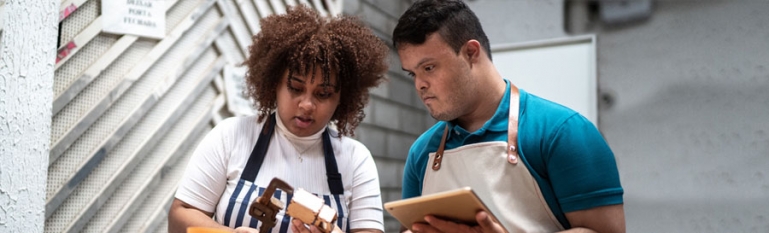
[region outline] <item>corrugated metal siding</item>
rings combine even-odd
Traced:
[[[253,34],[259,31],[258,19],[274,12],[282,12],[297,1],[263,0],[172,0],[166,1],[166,37],[160,40],[102,33],[100,20],[101,8],[100,0],[64,0],[61,5],[60,19],[61,29],[53,90],[54,95],[50,160],[48,169],[45,232],[166,232],[168,208],[189,157],[199,141],[218,121],[231,115],[226,110],[225,91],[221,85],[224,66],[240,64],[244,59]],[[341,1],[318,0],[303,2],[314,7],[326,5],[334,9],[321,9],[322,12],[341,12]]]

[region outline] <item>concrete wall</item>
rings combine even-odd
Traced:
[[[2,28],[0,63],[0,232],[43,232],[46,177],[50,134],[53,74],[53,66],[55,59],[59,1],[33,0],[23,0],[11,1],[0,0],[0,5],[5,1],[4,12],[0,13]]]
[[[619,159],[622,178],[626,189],[626,214],[629,230],[641,232],[765,232],[769,226],[769,171],[769,72],[769,16],[763,11],[769,8],[768,1],[659,1],[651,19],[641,25],[599,33],[599,84],[602,92],[616,93],[614,106],[600,111],[601,129]]]
[[[559,0],[517,0],[513,1],[503,0],[475,0],[466,2],[480,19],[483,27],[492,45],[560,37],[566,36],[564,29],[563,1]]]
[[[389,81],[383,84],[372,93],[366,112],[367,116],[356,131],[358,140],[366,145],[375,157],[380,178],[380,182],[384,202],[401,199],[401,188],[403,167],[410,146],[422,132],[432,126],[435,122],[429,115],[415,91],[412,80],[401,69],[397,54],[391,47],[390,64],[389,71],[387,75]],[[391,37],[392,31],[397,23],[397,19],[409,5],[409,1],[403,0],[345,0],[344,5],[344,14],[360,16],[388,45],[392,46]],[[397,232],[401,224],[385,212],[385,232]]]

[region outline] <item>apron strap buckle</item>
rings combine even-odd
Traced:
[[[445,145],[448,131],[449,130],[448,123],[445,128],[443,133],[442,138],[437,151],[435,154],[435,156],[432,167],[433,170],[436,171],[440,169],[443,155],[445,149]]]
[[[518,162],[518,158],[517,148],[514,146],[516,145],[509,145],[507,160],[510,164],[516,165]]]

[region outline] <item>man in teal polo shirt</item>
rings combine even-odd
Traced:
[[[439,122],[419,137],[411,147],[404,170],[402,198],[409,198],[469,186],[475,190],[499,221],[494,223],[483,210],[476,215],[478,225],[471,226],[429,216],[425,219],[428,224],[414,224],[408,228],[420,232],[501,232],[505,230],[512,232],[625,232],[622,189],[614,156],[604,139],[592,123],[573,110],[521,90],[502,78],[492,63],[489,42],[476,16],[461,0],[425,0],[414,3],[401,17],[393,33],[393,42],[399,54],[403,70],[414,78],[416,90],[431,114]]]

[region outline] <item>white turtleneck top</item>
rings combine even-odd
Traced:
[[[216,220],[222,223],[230,198],[238,183],[242,172],[256,143],[264,124],[257,122],[257,116],[228,118],[220,123],[200,142],[191,158],[184,176],[181,180],[175,197],[180,200],[206,212],[213,212]],[[288,130],[277,117],[277,125],[271,139],[267,153],[254,184],[265,188],[274,177],[280,178],[295,188],[302,188],[312,193],[321,194],[330,194],[326,173],[322,144],[322,130],[313,135],[305,137],[296,136]],[[382,205],[377,169],[370,152],[362,143],[348,137],[339,137],[335,130],[329,129],[331,141],[337,164],[344,188],[345,209],[349,210],[349,229],[376,229],[384,231]]]

